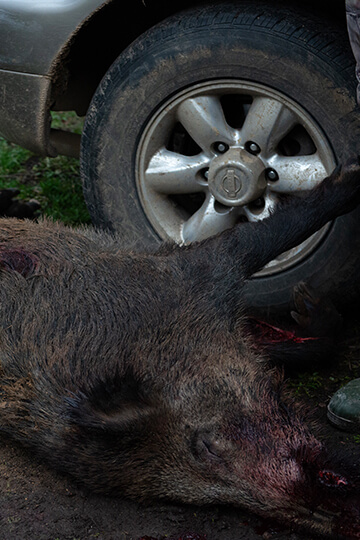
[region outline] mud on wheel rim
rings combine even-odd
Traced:
[[[170,239],[180,244],[201,240],[231,227],[240,221],[258,221],[268,216],[282,197],[289,195],[301,196],[301,192],[312,188],[333,170],[336,162],[332,149],[325,135],[312,117],[299,105],[278,91],[256,83],[226,79],[198,84],[178,93],[160,107],[147,124],[140,141],[136,159],[136,180],[139,197],[145,213],[154,228],[162,239]],[[299,246],[278,257],[258,274],[264,276],[285,270],[307,257],[317,246],[329,229],[329,224]]]

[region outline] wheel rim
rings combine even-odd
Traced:
[[[181,245],[200,240],[221,232],[242,221],[257,221],[268,217],[282,198],[288,195],[302,196],[305,191],[314,187],[335,168],[335,157],[326,136],[314,120],[302,107],[279,92],[259,84],[230,80],[220,80],[215,82],[199,84],[177,94],[160,108],[149,121],[141,138],[136,159],[136,182],[140,200],[147,217],[162,240],[171,240]],[[329,227],[328,224],[303,243],[270,262],[258,275],[263,276],[283,271],[300,262],[321,242]]]

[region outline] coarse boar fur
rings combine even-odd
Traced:
[[[74,230],[47,221],[36,223],[5,219],[0,222],[0,318],[1,328],[0,429],[36,452],[59,470],[66,471],[94,491],[147,500],[158,498],[201,504],[220,503],[237,505],[315,533],[360,539],[358,473],[332,462],[325,449],[305,425],[297,412],[282,402],[280,374],[270,363],[266,345],[255,341],[242,309],[242,287],[245,281],[277,255],[298,244],[330,220],[349,211],[360,202],[360,168],[357,160],[334,172],[306,196],[286,201],[272,216],[261,222],[240,224],[215,237],[187,247],[166,246],[152,254],[123,253],[113,236],[88,230]],[[288,351],[311,347],[311,343],[295,339],[284,333]],[[297,292],[300,312],[304,307],[301,298],[311,293],[302,285]]]

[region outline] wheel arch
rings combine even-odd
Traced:
[[[152,26],[173,13],[187,7],[199,4],[202,0],[176,0],[169,5],[162,0],[140,0],[128,3],[125,11],[123,5],[116,0],[108,0],[98,9],[93,12],[74,32],[69,38],[53,62],[49,74],[53,82],[52,101],[52,110],[74,110],[81,116],[85,115],[93,94],[104,74],[119,54],[135,39],[142,33]]]
[[[108,0],[97,10],[93,12],[73,34],[53,62],[51,69],[50,76],[53,82],[52,105],[52,110],[75,110],[80,115],[85,115],[92,97],[100,81],[116,57],[140,34],[170,15],[186,8],[202,4],[204,0],[174,0],[170,3],[163,0],[142,0],[138,2],[128,2],[125,16],[123,5],[115,0]],[[324,26],[329,18],[337,22],[342,21],[345,25],[345,10],[343,0],[337,0],[329,6],[327,0],[320,0],[314,8],[313,2],[294,0],[278,0],[278,4],[282,4],[312,13],[316,10],[324,19]],[[221,0],[217,0],[212,3],[221,3]],[[241,4],[241,0],[234,1]]]
[[[51,89],[50,110],[58,111],[75,110],[79,116],[85,116],[95,90],[108,69],[119,54],[135,39],[142,33],[165,18],[184,9],[202,4],[204,0],[174,0],[170,3],[163,0],[142,0],[127,3],[125,15],[123,5],[115,0],[109,0],[96,10],[75,30],[53,62],[49,74],[52,82]],[[324,26],[329,19],[345,23],[345,9],[342,0],[336,0],[330,7],[325,0],[320,0],[315,7],[311,2],[295,0],[278,0],[278,4],[285,4],[289,7],[304,11],[308,14],[317,11],[324,19]],[[55,149],[56,153],[79,156],[80,136],[72,136],[56,130],[50,130],[49,135],[50,143],[49,147]],[[240,4],[242,0],[233,0]],[[217,0],[212,3],[223,3]]]

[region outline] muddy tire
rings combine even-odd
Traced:
[[[187,242],[217,233],[242,219],[261,220],[283,194],[298,196],[305,181],[304,164],[311,161],[314,165],[311,173],[314,185],[339,162],[355,153],[360,133],[355,98],[354,64],[345,29],[331,28],[320,21],[285,8],[274,10],[266,4],[249,2],[195,8],[166,20],[140,37],[118,57],[105,76],[95,94],[87,115],[82,141],[81,166],[85,197],[93,221],[96,225],[120,232],[125,245],[140,249],[156,248],[163,241]],[[219,158],[226,134],[216,105],[210,120],[221,123],[219,142],[210,129],[205,142],[199,132],[199,122],[191,136],[191,107],[197,100],[201,103],[220,103],[229,131],[239,133],[254,102],[279,103],[296,121],[279,142],[272,134],[266,142],[268,148],[260,153],[264,171],[292,163],[295,182],[277,184],[268,177],[268,188],[261,197],[233,209],[227,200],[218,200],[207,184],[207,171],[215,169],[212,159]],[[360,214],[358,210],[331,224],[295,255],[287,256],[255,277],[246,287],[246,302],[255,310],[282,311],[288,307],[294,285],[302,279],[342,304],[352,297],[358,271]],[[183,167],[187,164],[195,169],[186,194],[185,178],[168,157],[169,153],[178,154]],[[168,169],[182,186],[178,193],[169,184]],[[163,168],[152,186],[154,162]],[[202,218],[211,206],[211,225]],[[224,146],[226,152],[234,141],[230,135]],[[238,137],[235,147],[250,143]],[[193,217],[196,212],[202,214],[197,222]],[[203,121],[206,128],[209,124],[208,118]],[[160,175],[165,179],[161,188]],[[264,105],[265,120],[268,112]]]

